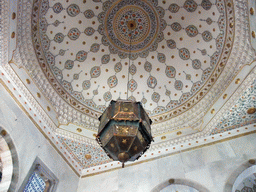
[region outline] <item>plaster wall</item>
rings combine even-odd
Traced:
[[[237,174],[237,170],[239,167],[250,159],[256,157],[256,134],[249,134],[251,135],[244,136],[231,140],[226,141],[185,152],[173,155],[137,165],[125,167],[125,168],[81,179],[79,183],[78,192],[97,192],[101,191],[108,192],[142,192],[159,191],[160,187],[159,186],[172,178],[176,179],[180,179],[188,183],[194,182],[197,187],[202,191],[219,192],[228,191],[225,186],[229,181],[230,177]]]
[[[73,192],[77,191],[77,189],[79,178],[71,169],[63,159],[52,146],[45,138],[30,120],[23,112],[14,101],[3,87],[4,86],[0,85],[0,126],[6,130],[10,135],[15,146],[18,155],[19,167],[18,183],[17,184],[16,191],[19,189],[22,183],[30,169],[36,157],[39,157],[42,161],[56,176],[59,180],[57,192]]]

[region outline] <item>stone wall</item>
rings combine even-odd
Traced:
[[[254,160],[249,161],[251,159],[255,159],[256,155],[256,133],[213,144],[203,147],[169,156],[133,166],[128,166],[123,169],[119,169],[114,171],[92,176],[90,177],[82,178],[79,183],[78,192],[97,192],[101,191],[108,192],[155,192],[165,188],[171,183],[175,184],[172,186],[179,191],[179,184],[188,186],[200,191],[221,192],[230,192],[237,176],[244,170],[253,165]]]
[[[3,87],[4,86],[0,85],[0,124],[1,128],[6,130],[13,142],[17,152],[18,160],[18,176],[18,180],[15,191],[19,189],[28,173],[36,157],[40,158],[43,163],[52,171],[59,181],[57,189],[57,192],[75,192],[77,189],[79,178],[52,146],[48,141],[18,106]]]

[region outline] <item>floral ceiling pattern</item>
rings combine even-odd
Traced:
[[[224,67],[232,48],[233,30],[231,25],[227,25],[227,19],[232,21],[233,11],[226,11],[227,7],[232,8],[232,3],[219,0],[215,2],[208,0],[203,0],[199,3],[193,0],[179,1],[170,1],[145,0],[137,1],[133,0],[99,1],[95,0],[91,1],[76,2],[62,1],[35,0],[33,5],[32,24],[32,38],[36,55],[42,70],[57,93],[70,105],[83,113],[98,114],[104,111],[111,99],[125,99],[141,101],[150,116],[158,115],[169,113],[168,119],[177,115],[177,111],[182,112],[188,110],[204,97],[215,83]],[[226,34],[227,29],[230,33]]]
[[[224,132],[241,127],[247,125],[256,123],[256,115],[255,111],[256,105],[256,81],[254,81],[251,85],[243,94],[234,105],[223,117],[216,127],[214,129],[211,134],[212,135]]]

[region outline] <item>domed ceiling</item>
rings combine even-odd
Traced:
[[[192,0],[181,1],[131,0],[102,1],[98,0],[78,2],[70,1],[52,1],[44,0],[41,2],[36,0],[33,6],[32,21],[32,38],[39,65],[55,91],[70,105],[81,112],[96,117],[104,111],[110,100],[125,99],[141,101],[151,118],[164,116],[165,120],[173,117],[190,109],[208,93],[220,75],[230,54],[233,40],[233,25],[226,25],[233,20],[233,11],[226,11],[225,6],[232,8],[232,4],[221,0],[213,3],[209,0],[196,1]]]
[[[7,31],[2,44],[9,54],[0,54],[6,62],[0,66],[1,76],[0,82],[11,90],[13,95],[37,127],[60,153],[76,173],[83,176],[109,170],[121,166],[116,162],[112,162],[95,141],[95,136],[99,123],[98,119],[111,100],[124,99],[140,101],[153,121],[152,130],[154,141],[148,151],[138,161],[142,162],[203,145],[225,138],[233,137],[255,131],[256,115],[255,111],[256,84],[255,39],[251,39],[256,28],[250,19],[256,17],[245,1],[233,0],[81,0],[72,1],[68,0],[18,0],[16,10],[10,5],[10,10],[5,7],[2,13],[8,13],[10,21],[3,16],[3,31]]]

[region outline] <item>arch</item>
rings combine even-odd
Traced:
[[[5,129],[3,129],[0,125],[0,157],[2,164],[2,179],[0,183],[0,188],[7,191],[11,192],[15,191],[16,185],[18,182],[19,170],[19,166],[17,153],[13,142],[10,136]]]
[[[204,192],[210,192],[207,188],[196,182],[186,179],[172,179],[174,178],[170,179],[158,185],[151,190],[151,192],[159,192],[163,189],[164,189],[169,186],[171,185],[175,185],[176,186],[181,185],[186,186],[190,188],[195,189],[195,191]]]
[[[247,161],[243,163],[236,169],[232,172],[227,181],[224,187],[224,192],[235,192],[235,188],[237,188],[242,181],[252,174],[255,173],[256,167],[256,158],[248,160]]]

